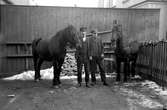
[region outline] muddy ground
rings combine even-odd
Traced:
[[[89,88],[86,88],[84,83],[82,87],[78,87],[76,84],[76,79],[63,79],[61,88],[57,89],[53,89],[51,86],[52,82],[51,80],[43,80],[37,83],[31,80],[27,81],[13,80],[15,81],[5,81],[1,79],[0,82],[0,110],[162,110],[164,102],[161,98],[157,96],[149,90],[143,89],[141,88],[140,83],[141,82],[136,81],[132,81],[128,84],[118,83],[115,82],[115,79],[111,78],[107,78],[109,85],[108,87],[102,85],[102,84],[99,79],[96,85]],[[147,103],[145,104],[141,102],[145,99],[141,98],[145,97],[153,102],[151,106]],[[137,94],[141,94],[138,97]],[[157,106],[153,105],[157,104]]]

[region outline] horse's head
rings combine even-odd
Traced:
[[[122,43],[121,45],[122,41],[122,33],[118,31],[114,30],[112,33],[111,41],[111,45],[114,51],[115,50],[117,49],[115,48],[121,48]]]
[[[71,44],[73,44],[71,45],[77,48],[81,46],[81,42],[79,38],[79,34],[74,26],[70,25],[66,28],[66,36],[67,42],[69,42]]]
[[[128,43],[129,48],[130,47],[132,55],[133,53],[137,53],[141,47],[142,45],[143,44],[138,41],[134,39],[130,39]]]

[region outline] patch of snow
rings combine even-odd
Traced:
[[[140,79],[142,78],[138,75],[135,75],[135,76],[130,79]]]
[[[164,91],[163,88],[159,86],[159,85],[152,81],[147,80],[143,82],[142,81],[141,85],[150,89],[154,90],[157,95],[160,95],[167,96],[167,88],[164,88]]]
[[[33,71],[28,71],[21,73],[10,77],[4,78],[4,80],[33,80],[34,78],[34,76],[35,72]],[[40,71],[41,77],[43,79],[47,79],[48,80],[53,79],[53,67],[51,67],[51,68],[43,70]],[[75,75],[71,76],[61,76],[61,79],[73,79],[77,78],[77,76],[73,76]]]
[[[34,71],[25,71],[27,72],[23,72],[23,73],[12,76],[11,77],[3,78],[5,80],[30,80],[34,79]]]
[[[131,105],[136,105],[137,104],[147,108],[154,109],[158,109],[163,108],[163,105],[156,101],[142,94],[132,90],[125,88],[120,88],[121,92],[124,92],[122,93],[124,96],[128,96],[127,100],[130,106]]]
[[[140,83],[138,82],[132,82],[128,83],[130,82],[127,82],[123,83],[123,86],[127,87],[131,86],[135,86]]]
[[[33,80],[34,78],[34,76],[35,72],[33,71],[27,71],[22,73],[9,77],[2,79],[4,80]],[[40,71],[41,77],[42,79],[46,79],[49,80],[53,79],[53,67],[51,67],[51,68],[43,70]],[[76,75],[72,75],[70,76],[67,75],[59,77],[62,79],[75,79],[78,77]],[[97,79],[101,77],[100,76],[99,73],[96,77]],[[106,77],[111,77],[111,75],[106,75]],[[83,73],[82,75],[83,79],[85,76]]]

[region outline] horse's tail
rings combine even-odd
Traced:
[[[42,38],[37,38],[33,40],[32,43],[32,51],[33,57],[36,56],[37,56],[37,54],[36,47],[39,42]]]

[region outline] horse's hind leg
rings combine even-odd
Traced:
[[[39,58],[38,63],[38,67],[37,65],[38,70],[37,75],[38,79],[41,80],[40,69],[43,62],[43,60]]]
[[[135,72],[136,64],[136,59],[134,59],[134,60],[131,65],[132,65],[131,72],[132,77],[136,76],[135,75],[136,70]]]
[[[116,81],[120,81],[120,72],[121,60],[120,62],[118,58],[117,57],[116,64],[116,71],[117,73],[116,77]]]
[[[34,68],[35,72],[34,80],[36,81],[37,77],[37,70],[38,72],[37,65],[38,57],[33,55]]]
[[[39,81],[41,78],[40,72],[40,68],[43,62],[43,60],[39,58],[38,59],[36,62],[35,75],[35,81]]]
[[[129,76],[130,76],[129,72],[130,73],[129,61],[125,61],[124,64],[124,77],[123,81],[126,82],[127,82]]]

